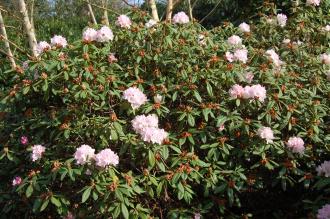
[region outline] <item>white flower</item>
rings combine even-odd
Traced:
[[[55,35],[52,39],[51,37],[51,45],[54,46],[63,48],[67,46],[67,41],[64,37],[59,35]]]
[[[228,43],[229,44],[234,46],[239,45],[242,43],[242,39],[238,36],[236,35],[232,35],[234,36],[229,37],[227,41]]]
[[[32,151],[31,158],[33,162],[41,158],[43,154],[44,153],[46,148],[44,146],[40,145],[35,145],[32,147]]]
[[[99,30],[97,32],[96,38],[98,42],[105,42],[112,41],[114,37],[113,34],[112,30],[108,27],[106,26],[104,26]]]
[[[179,12],[173,16],[172,22],[175,24],[184,24],[189,23],[189,17],[184,13],[186,12]]]
[[[266,127],[262,127],[258,129],[258,132],[257,132],[260,137],[261,138],[266,140],[267,144],[269,143],[273,143],[274,135],[272,130],[270,129],[272,128]]]
[[[286,24],[287,20],[287,16],[283,14],[278,14],[277,17],[277,22],[279,26],[284,27]]]
[[[95,41],[97,38],[97,31],[95,29],[91,28],[87,28],[83,33],[83,40],[89,42]]]
[[[246,23],[244,22],[240,24],[239,27],[240,31],[247,33],[250,32],[250,26]]]
[[[154,96],[154,102],[157,103],[161,103],[163,98],[161,95],[157,94],[158,95]]]
[[[152,19],[150,19],[146,24],[145,22],[145,27],[148,28],[150,28],[156,25],[157,23],[158,22]]]
[[[90,160],[94,158],[95,154],[94,156],[95,149],[92,148],[88,145],[81,145],[76,151],[74,155],[75,160],[78,165],[84,165],[84,164],[89,162]]]

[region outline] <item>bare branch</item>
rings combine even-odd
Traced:
[[[12,51],[11,51],[9,42],[6,40],[8,39],[5,27],[3,18],[0,10],[0,30],[2,34],[1,36],[3,37],[5,42],[4,41],[5,47],[7,51],[6,55],[7,55],[11,63],[12,67],[12,68],[16,68],[16,64]]]

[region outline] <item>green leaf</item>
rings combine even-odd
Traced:
[[[125,204],[123,203],[121,203],[121,211],[125,219],[128,219],[129,217],[129,213],[127,208]]]
[[[82,196],[82,203],[86,202],[86,201],[89,197],[91,193],[91,189],[93,188],[89,187],[84,191],[84,192]]]
[[[202,102],[202,99],[199,93],[195,90],[193,91],[195,92],[193,92],[196,99],[200,102]]]
[[[45,210],[49,203],[49,199],[48,199],[46,200],[45,200],[40,209],[40,213],[41,212],[44,210]]]
[[[28,198],[32,195],[33,191],[33,187],[31,183],[27,188],[26,193],[26,197]]]
[[[51,201],[55,206],[60,207],[61,206],[61,202],[56,198],[53,196],[51,197]]]
[[[42,201],[42,200],[38,198],[38,200],[37,198],[34,202],[33,208],[33,212],[37,212],[41,205]]]
[[[150,164],[152,168],[155,164],[155,158],[154,154],[150,149],[148,152],[149,165]]]

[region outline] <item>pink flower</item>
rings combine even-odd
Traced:
[[[147,127],[141,134],[141,136],[142,140],[151,143],[162,144],[163,141],[167,138],[168,134],[164,129],[160,129],[156,127]]]
[[[67,46],[67,41],[64,37],[59,35],[55,35],[52,39],[51,37],[51,45],[54,46],[58,47],[63,48]]]
[[[227,61],[232,62],[234,61],[234,55],[230,52],[227,51],[225,54],[225,59],[226,57]]]
[[[116,62],[119,60],[115,57],[114,53],[110,53],[108,56],[108,62],[111,64]]]
[[[272,62],[276,67],[280,67],[283,63],[280,59],[277,53],[272,49],[268,50],[267,50],[265,54],[266,54],[267,58],[271,61],[272,61]]]
[[[244,76],[245,80],[247,83],[251,83],[254,77],[254,74],[251,72],[246,72]]]
[[[242,43],[242,39],[238,36],[236,35],[232,35],[234,36],[229,37],[227,41],[228,43],[229,44],[235,46],[240,45]]]
[[[326,177],[330,177],[330,161],[324,161],[323,163],[316,168],[316,170],[318,173],[318,175],[324,175]]]
[[[229,93],[230,97],[234,98],[238,98],[243,97],[244,92],[244,88],[241,86],[237,84],[233,85],[229,91]]]
[[[221,124],[218,129],[219,132],[220,130],[220,132],[224,130],[225,129],[225,125],[223,124]]]
[[[287,143],[287,147],[295,153],[303,154],[304,150],[305,150],[304,143],[303,139],[299,137],[290,137]]]
[[[129,29],[132,23],[129,17],[125,15],[121,15],[117,18],[116,25],[122,27],[120,28],[125,28]]]
[[[268,145],[268,143],[273,143],[274,135],[272,129],[268,127],[263,127],[259,128],[257,132],[260,138],[265,139]]]
[[[324,54],[321,54],[320,58],[323,63],[329,65],[330,65],[330,54],[322,53]]]
[[[201,214],[199,213],[194,213],[194,219],[200,219],[201,218]]]
[[[307,0],[306,3],[308,5],[319,6],[320,4],[320,0]]]
[[[39,55],[45,51],[49,50],[50,48],[51,50],[51,46],[45,41],[42,41],[38,43],[36,48],[36,52],[38,56]]]
[[[77,164],[79,165],[83,165],[87,163],[92,159],[94,159],[95,154],[94,156],[95,149],[92,148],[88,145],[82,145],[78,148],[77,148],[75,153],[74,154],[74,159],[75,159]]]
[[[16,176],[13,180],[12,182],[12,186],[17,186],[21,184],[22,182],[22,178],[20,176]]]
[[[145,22],[145,27],[148,28],[150,28],[156,25],[157,23],[158,22],[152,19],[150,19],[146,24]]]
[[[43,154],[44,153],[46,148],[44,146],[40,145],[34,145],[32,148],[32,152],[31,157],[33,162],[41,158]]]
[[[91,28],[87,28],[83,33],[83,40],[89,42],[95,41],[97,39],[97,35],[98,33],[95,29]]]
[[[287,20],[287,16],[283,14],[278,14],[277,17],[277,23],[278,23],[280,27],[284,27],[286,24]]]
[[[117,154],[115,153],[110,149],[105,149],[96,154],[95,157],[96,165],[104,168],[110,165],[115,166],[119,163],[119,158]]]
[[[175,24],[184,24],[189,23],[189,17],[184,13],[186,12],[179,12],[173,16],[172,21]]]
[[[266,91],[265,87],[264,87],[259,84],[255,85],[254,85],[251,87],[252,91],[253,98],[255,98],[259,100],[260,102],[264,102],[264,101],[266,97]]]
[[[74,215],[69,211],[65,217],[62,218],[64,219],[75,219]]]
[[[103,26],[100,30],[97,31],[96,40],[99,42],[105,42],[112,41],[114,37],[113,34],[112,30],[108,27],[107,26]]]
[[[247,56],[248,52],[247,49],[243,48],[244,49],[236,49],[234,52],[234,59],[237,60],[242,61],[240,62],[246,63],[248,59]]]
[[[21,144],[23,145],[27,145],[28,143],[28,138],[26,136],[22,136],[20,139]]]
[[[154,127],[158,127],[158,117],[154,114],[152,114],[147,116],[143,115],[139,115],[134,118],[131,122],[133,127],[133,129],[136,133],[140,134],[144,133],[147,128]]]
[[[246,23],[244,22],[239,25],[239,30],[246,33],[250,32],[250,26]]]
[[[317,219],[329,219],[330,217],[330,204],[326,204],[328,205],[324,205],[321,209],[318,210]]]
[[[138,88],[134,87],[131,87],[127,89],[123,92],[123,99],[127,100],[131,105],[133,109],[138,109],[139,107],[147,102],[147,98],[145,94]]]

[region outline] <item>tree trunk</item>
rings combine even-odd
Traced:
[[[150,6],[152,14],[153,20],[157,21],[158,23],[159,19],[157,8],[155,1],[156,0],[148,0],[148,2]]]
[[[34,0],[32,0],[31,4],[30,13],[30,20],[31,26],[34,32],[35,32],[34,19]]]
[[[168,0],[166,12],[166,21],[169,23],[171,23],[172,16],[173,6],[173,0]]]
[[[189,16],[190,20],[193,22],[193,16],[192,11],[191,0],[188,0],[188,4]]]
[[[37,50],[36,52],[37,43],[36,36],[33,28],[30,22],[29,15],[28,17],[28,12],[24,0],[18,0],[18,4],[20,13],[23,15],[24,26],[27,34],[28,36],[29,44],[30,48],[32,51],[33,56],[37,56]]]
[[[107,10],[108,0],[103,0],[102,3],[103,3],[103,7],[105,8],[103,11],[103,17],[105,25],[109,26],[110,25],[109,22],[108,14]]]
[[[97,22],[95,17],[91,6],[88,0],[88,4],[86,5],[88,5],[88,9],[91,17],[94,24],[97,25]]]
[[[15,60],[12,53],[10,48],[10,44],[9,44],[7,35],[4,22],[1,12],[1,9],[0,11],[0,28],[1,36],[3,37],[0,37],[1,38],[5,39],[4,40],[5,47],[7,51],[7,55],[11,63],[12,68],[16,68],[16,65]]]

